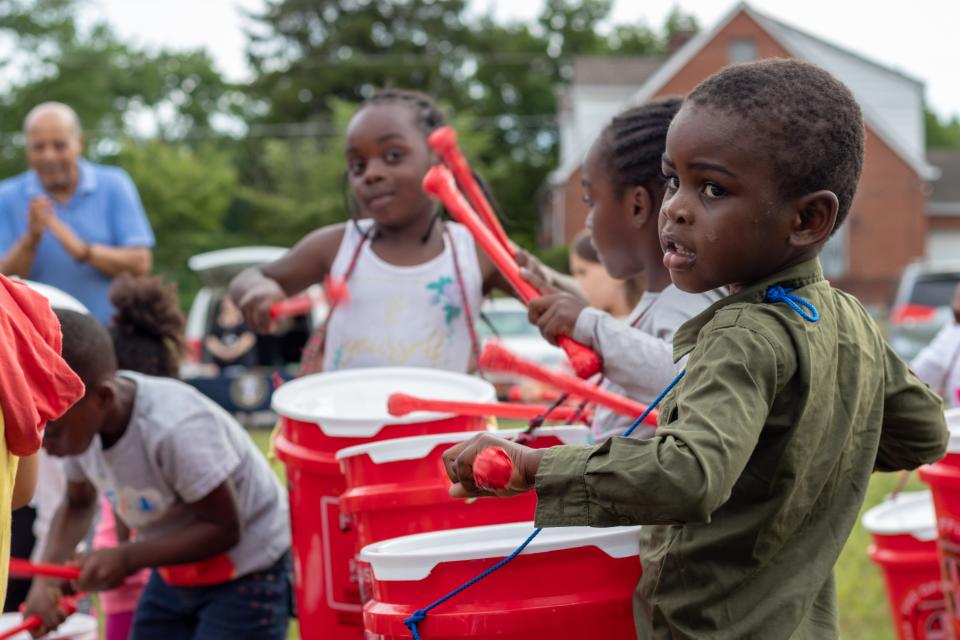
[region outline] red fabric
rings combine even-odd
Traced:
[[[61,357],[62,337],[59,323],[46,298],[32,290],[25,284],[0,276],[0,405],[3,413],[5,437],[8,449],[15,455],[23,457],[36,453],[41,446],[43,429],[47,421],[59,417],[84,395],[84,384]]]

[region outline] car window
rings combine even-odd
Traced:
[[[516,311],[485,311],[484,314],[495,331],[492,331],[486,322],[478,323],[477,330],[480,337],[485,338],[497,335],[501,337],[538,336],[539,332],[536,327],[529,323],[526,311],[518,310]]]
[[[954,291],[960,279],[960,274],[932,274],[918,277],[909,296],[909,303],[931,307],[948,306],[952,299]]]

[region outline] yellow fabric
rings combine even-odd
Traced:
[[[3,433],[3,419],[2,412],[0,412],[0,602],[5,601],[8,579],[8,575],[11,537],[12,499],[19,459],[9,452]]]

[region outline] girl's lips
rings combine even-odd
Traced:
[[[385,194],[381,194],[371,197],[368,201],[368,207],[373,208],[378,208],[383,206],[387,204],[393,197],[393,193],[387,193]]]

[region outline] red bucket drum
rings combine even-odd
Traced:
[[[452,499],[448,493],[450,484],[443,466],[442,454],[456,444],[471,438],[475,434],[462,432],[419,436],[371,443],[343,449],[336,454],[347,481],[347,489],[341,497],[341,509],[352,521],[358,533],[358,551],[366,545],[383,540],[423,532],[531,520],[536,506],[536,493],[530,492],[507,499],[482,498],[475,500]],[[537,448],[544,448],[566,444],[588,444],[590,434],[587,428],[580,426],[541,427],[534,432],[534,438],[525,444]],[[510,439],[520,434],[520,430],[497,431],[498,436]]]
[[[946,457],[934,464],[924,466],[919,469],[919,476],[931,489],[936,514],[937,540],[942,578],[944,582],[945,598],[954,637],[960,637],[960,409],[953,409],[945,413],[946,422],[950,433]]]
[[[615,527],[609,528],[565,527],[544,529],[521,554],[504,567],[433,610],[419,626],[420,636],[434,640],[474,639],[481,640],[529,640],[533,638],[631,640],[635,638],[631,596],[642,572],[638,552],[640,527]],[[374,598],[364,606],[364,619],[368,640],[409,640],[410,634],[402,622],[416,610],[428,605],[509,555],[533,530],[532,522],[524,522],[426,533],[383,541],[363,548],[359,558],[372,567]]]
[[[337,450],[373,441],[434,433],[487,430],[486,419],[422,412],[396,418],[387,412],[387,397],[398,392],[456,401],[489,402],[496,400],[494,386],[477,377],[443,371],[418,368],[377,368],[351,370],[310,375],[284,384],[273,394],[272,407],[281,417],[281,429],[274,441],[277,455],[285,463],[289,490],[297,606],[301,632],[304,638],[355,639],[362,636],[362,607],[355,568],[356,532],[341,523],[339,498],[347,486],[335,456]]]
[[[951,637],[937,553],[936,536],[936,519],[930,492],[904,493],[866,512],[863,517],[863,526],[873,535],[873,541],[868,550],[870,557],[883,571],[892,617],[900,640],[944,640]]]

